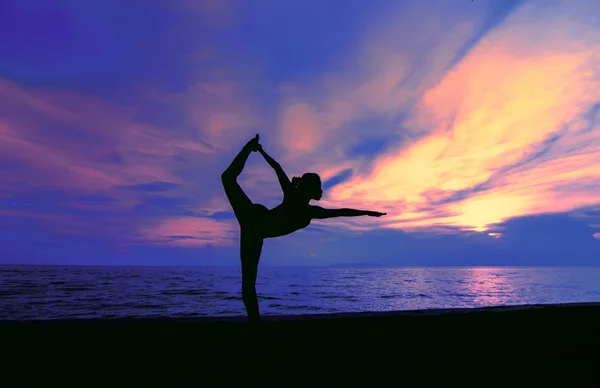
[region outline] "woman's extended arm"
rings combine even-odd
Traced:
[[[289,179],[279,163],[267,154],[263,149],[261,145],[258,146],[258,151],[264,158],[267,162],[275,171],[279,181],[281,187],[284,193],[292,187],[291,183]]]
[[[373,211],[359,210],[346,208],[338,209],[326,209],[319,206],[311,206],[311,218],[319,219],[323,219],[337,217],[346,217],[363,216],[365,215],[370,216],[379,217],[387,214]]]

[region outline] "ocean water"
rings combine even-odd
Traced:
[[[600,302],[600,268],[341,268],[265,267],[259,269],[257,288],[262,315],[383,311],[527,304],[581,302]],[[135,317],[179,317],[232,316],[245,314],[241,297],[241,278],[239,268],[211,267],[87,267],[30,266],[0,266],[0,319],[73,319]]]

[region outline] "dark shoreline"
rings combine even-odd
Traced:
[[[473,308],[469,307],[455,308],[443,308],[412,310],[386,311],[362,312],[350,312],[315,314],[263,315],[262,322],[272,324],[280,322],[286,322],[336,320],[351,320],[371,318],[395,317],[401,319],[414,316],[432,316],[497,312],[512,312],[530,310],[565,308],[600,308],[600,302],[578,302],[575,303],[537,304],[515,305],[503,305]],[[29,327],[33,328],[40,327],[79,327],[100,326],[104,327],[152,325],[205,324],[232,323],[244,324],[247,318],[243,316],[223,316],[217,317],[180,318],[162,317],[134,317],[112,318],[74,319],[9,320],[0,320],[0,328],[7,327]]]
[[[517,370],[538,382],[544,379],[551,381],[571,368],[577,368],[577,374],[565,374],[570,382],[593,383],[600,360],[600,302],[547,305],[505,306],[473,309],[448,309],[371,313],[360,313],[302,316],[266,316],[258,327],[248,325],[242,317],[190,319],[150,319],[15,321],[0,321],[3,354],[9,356],[4,377],[28,386],[48,385],[55,382],[63,386],[171,386],[401,386],[410,380],[409,386],[428,386],[432,379],[441,382],[453,381],[472,386],[485,386],[510,376],[508,385],[514,386]],[[468,381],[474,374],[484,374],[490,381]]]

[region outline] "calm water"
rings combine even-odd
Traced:
[[[264,268],[260,269],[257,285],[262,313],[266,315],[400,310],[544,303],[587,302],[600,302],[600,268],[362,268],[358,269],[306,268]],[[240,272],[238,268],[160,267],[72,267],[0,266],[0,319],[109,318],[132,316],[141,317],[189,317],[239,315],[244,314],[240,291],[241,283]]]

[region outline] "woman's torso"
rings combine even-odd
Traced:
[[[309,205],[301,201],[292,193],[285,196],[283,202],[275,208],[269,210],[262,205],[256,205],[262,210],[257,214],[256,227],[260,229],[260,234],[265,238],[272,238],[287,235],[308,226],[311,221]]]

